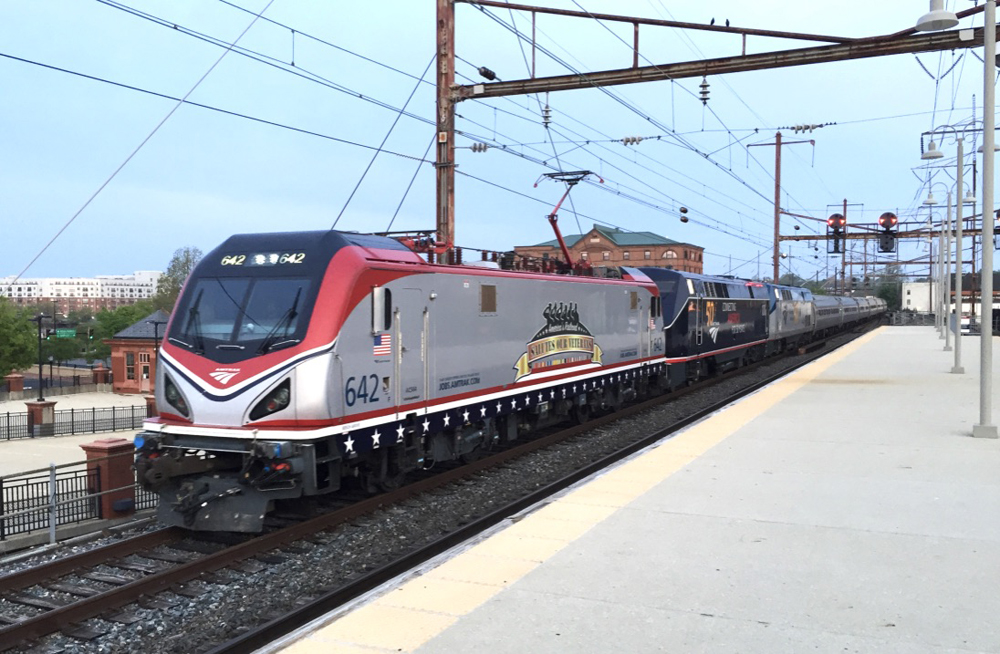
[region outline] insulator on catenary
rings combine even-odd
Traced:
[[[630,137],[625,137],[621,140],[624,145],[634,145],[640,143],[644,138],[640,136],[628,136]]]
[[[477,142],[471,146],[471,151],[479,153],[484,152],[490,147],[485,143],[481,143]]]
[[[706,105],[709,98],[710,92],[709,90],[710,86],[707,81],[707,77],[703,77],[702,81],[699,85],[700,90],[699,95],[703,105]]]
[[[486,67],[478,67],[478,73],[484,78],[488,80],[492,81],[496,79],[496,74],[490,69]]]

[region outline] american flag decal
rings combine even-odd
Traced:
[[[381,334],[374,336],[373,356],[386,356],[391,354],[391,334],[385,333],[387,334]]]

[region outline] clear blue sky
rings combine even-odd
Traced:
[[[708,109],[697,98],[699,79],[611,87],[612,97],[593,89],[550,94],[552,126],[546,131],[539,115],[545,96],[460,103],[457,129],[530,158],[492,149],[483,154],[459,149],[457,191],[457,244],[499,251],[552,238],[545,217],[562,192],[554,182],[534,183],[557,159],[565,170],[592,169],[606,178],[605,186],[643,202],[581,184],[559,215],[564,234],[588,230],[596,220],[628,230],[647,230],[706,248],[706,271],[747,275],[770,271],[774,148],[745,145],[771,142],[778,127],[807,123],[838,123],[801,137],[783,129],[785,139],[815,138],[816,144],[785,147],[782,174],[784,208],[824,218],[846,197],[851,222],[873,223],[884,210],[898,211],[903,220],[925,220],[926,174],[920,168],[920,132],[972,118],[973,95],[981,106],[983,63],[969,51],[865,60],[713,77]],[[284,26],[258,21],[239,44],[270,65],[231,51],[188,100],[318,134],[306,134],[189,105],[181,108],[24,276],[88,276],[165,268],[174,250],[189,245],[208,251],[231,233],[330,228],[371,160],[372,150],[325,137],[378,147],[434,55],[434,3],[429,0],[370,2],[275,0],[263,16]],[[0,77],[4,89],[0,122],[0,276],[18,274],[175,105],[174,101],[10,59],[14,56],[170,96],[183,97],[223,51],[184,30],[231,42],[253,19],[267,0],[124,0],[37,0],[0,3]],[[707,23],[858,37],[885,34],[911,27],[929,6],[921,0],[823,2],[719,0],[709,3],[650,0],[544,0],[546,6]],[[383,152],[344,211],[337,228],[372,232],[387,229],[413,175],[418,174],[391,229],[430,229],[435,225],[433,167]],[[526,60],[511,29],[511,11],[457,5],[458,78],[478,78],[473,67],[488,66],[504,81],[526,77]],[[586,20],[541,16],[539,44],[579,71],[630,66],[632,26],[604,26]],[[740,54],[740,37],[642,27],[640,54],[656,64]],[[422,83],[386,143],[391,152],[421,159],[433,136],[434,88]],[[792,270],[805,278],[824,273],[825,252],[800,243],[783,246]],[[750,37],[748,53],[814,45]],[[538,75],[568,73],[566,66],[538,52]],[[781,232],[804,234],[815,226],[786,219]],[[633,148],[607,140],[637,135],[648,139]],[[921,243],[903,246],[902,259],[926,254]],[[513,12],[513,26],[529,31],[527,15]],[[691,223],[678,222],[678,207],[690,207]],[[122,8],[168,22],[166,27]],[[459,147],[474,142],[460,135]]]

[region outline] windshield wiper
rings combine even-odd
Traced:
[[[288,328],[297,315],[297,306],[301,295],[302,287],[300,286],[297,290],[293,303],[274,326],[263,340],[257,350],[257,354],[263,354],[268,352],[272,347],[276,345],[274,342],[279,329],[284,328],[285,332],[282,336],[288,337]],[[296,340],[287,340],[280,343],[282,345],[297,342]]]
[[[201,327],[200,316],[198,308],[205,289],[201,289],[191,307],[188,311],[188,319],[185,325],[184,331],[185,335],[190,335],[194,337],[195,343],[194,353],[200,354],[204,354],[204,340]],[[192,333],[192,326],[194,330]]]

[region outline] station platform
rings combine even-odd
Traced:
[[[883,327],[861,338],[529,512],[266,649],[287,654],[401,652],[436,654],[475,651],[520,654],[527,652],[1000,652],[1000,441],[971,437],[979,413],[979,337],[963,337],[964,374],[951,374],[953,358],[933,327]]]

